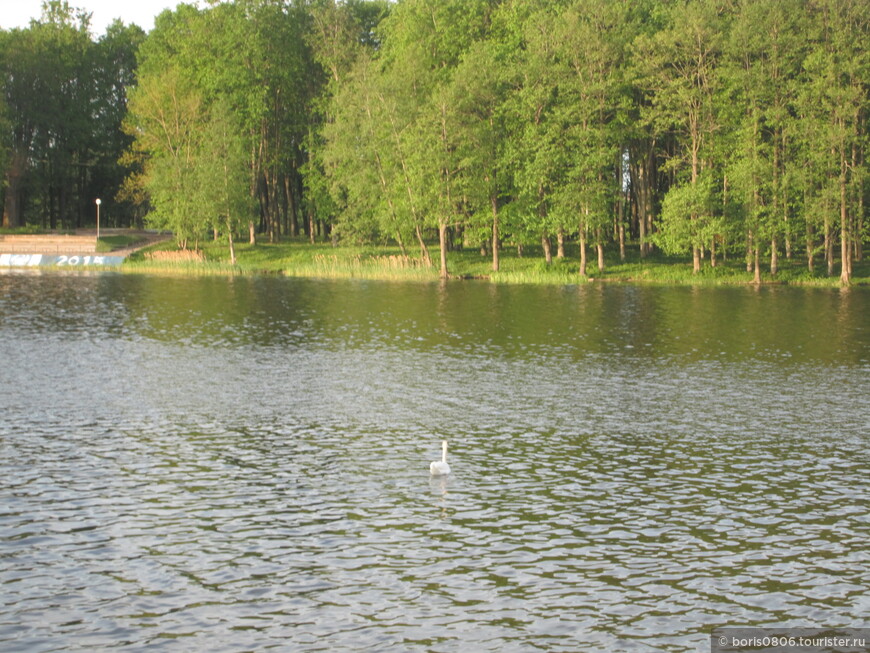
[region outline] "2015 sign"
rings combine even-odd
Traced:
[[[70,255],[48,256],[40,254],[0,254],[0,267],[24,267],[47,266],[72,267],[101,266],[119,266],[123,261],[125,257],[79,255]]]
[[[80,256],[76,255],[68,256],[62,255],[57,257],[55,264],[59,266],[102,265],[106,264],[105,259],[108,257],[100,256]]]

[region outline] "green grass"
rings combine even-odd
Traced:
[[[434,267],[428,268],[421,264],[416,252],[407,257],[395,246],[365,246],[343,245],[336,247],[328,243],[311,244],[303,240],[292,240],[274,244],[236,244],[237,264],[231,265],[227,243],[202,243],[203,261],[148,260],[148,253],[161,250],[172,251],[177,249],[171,241],[160,243],[135,253],[124,263],[123,270],[133,272],[195,275],[270,274],[304,277],[436,281],[439,277],[437,244],[429,245]],[[566,257],[546,266],[540,247],[526,247],[523,256],[518,256],[515,248],[505,248],[501,251],[499,272],[492,272],[490,257],[471,249],[449,252],[448,267],[452,278],[484,279],[501,284],[549,284],[560,285],[603,281],[677,285],[745,285],[753,283],[753,272],[747,272],[745,259],[733,255],[713,268],[706,259],[699,274],[693,274],[691,260],[686,257],[672,257],[657,253],[641,259],[635,247],[629,249],[626,261],[620,261],[615,251],[606,253],[604,271],[598,271],[595,251],[590,248],[586,279],[579,275],[579,256],[576,245],[570,244],[566,249]],[[782,256],[778,274],[774,277],[764,270],[761,282],[771,283],[836,287],[839,283],[838,273],[829,278],[822,262],[816,261],[816,271],[810,274],[802,257],[789,261]],[[854,284],[870,286],[870,260],[854,264]]]
[[[39,235],[46,232],[40,227],[28,225],[26,226],[11,228],[0,228],[0,235]]]
[[[230,262],[229,248],[225,242],[220,243],[208,242],[201,247],[205,260],[200,263],[160,261],[147,261],[147,254],[158,249],[171,250],[175,247],[169,242],[136,253],[130,265],[141,271],[162,269],[169,270],[201,269],[199,273],[217,273],[228,272],[234,274],[282,274],[288,276],[332,278],[349,278],[415,280],[434,280],[438,278],[438,269],[422,267],[416,258],[402,256],[398,248],[388,247],[361,247],[349,246],[335,247],[326,243],[311,244],[306,241],[296,240],[274,244],[264,243],[253,245],[238,242],[235,247],[237,263],[234,267]]]
[[[116,235],[111,236],[102,236],[97,240],[96,249],[97,253],[105,253],[113,251],[117,249],[133,246],[143,240],[140,236]]]

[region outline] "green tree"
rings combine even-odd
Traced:
[[[387,86],[399,101],[404,114],[389,116],[409,198],[409,206],[420,233],[424,227],[435,227],[439,233],[440,276],[447,277],[448,231],[461,221],[463,200],[457,180],[458,159],[456,150],[449,87],[453,73],[470,44],[484,36],[492,6],[487,0],[460,1],[408,0],[396,6],[384,23],[385,40],[382,52]],[[407,128],[397,128],[404,119],[408,121]]]
[[[141,47],[140,80],[161,75],[170,68],[182,70],[199,95],[206,116],[214,102],[227,100],[237,118],[238,128],[247,141],[250,177],[248,193],[257,200],[261,220],[257,225],[252,216],[249,222],[250,241],[254,243],[257,230],[267,233],[271,240],[288,231],[290,222],[295,222],[301,201],[299,168],[304,157],[304,146],[308,128],[306,116],[313,90],[307,79],[309,54],[303,34],[307,14],[299,8],[270,0],[239,0],[231,3],[222,3],[203,10],[181,4],[174,12],[166,11],[157,18],[155,27]]]
[[[769,243],[771,274],[777,273],[780,244],[784,243],[787,256],[791,256],[795,218],[792,214],[793,203],[789,196],[789,180],[794,174],[792,167],[797,126],[792,114],[802,54],[802,1],[753,0],[741,3],[731,26],[722,66],[723,94],[720,110],[727,115],[723,121],[727,129],[717,135],[718,150],[729,152],[725,168],[729,201],[738,203],[756,281],[760,281],[760,256],[765,243]]]
[[[586,245],[588,233],[594,237],[598,256],[598,270],[604,270],[604,238],[618,191],[614,165],[620,150],[620,135],[617,129],[616,116],[622,93],[621,67],[625,42],[625,22],[620,5],[594,0],[576,0],[559,18],[559,29],[556,33],[558,48],[557,57],[563,68],[559,85],[558,108],[559,120],[565,124],[563,131],[566,137],[563,145],[570,153],[566,183],[557,194],[559,201],[579,216],[578,235],[581,252],[581,275],[586,275]]]
[[[196,243],[203,234],[208,224],[197,204],[201,194],[196,171],[197,157],[206,111],[202,97],[181,71],[171,67],[158,75],[144,76],[130,98],[130,113],[125,127],[135,136],[134,149],[142,154],[144,166],[141,178],[142,187],[148,192],[153,210],[147,216],[148,222],[155,228],[172,230],[179,245],[186,248],[191,241]]]
[[[392,118],[395,110],[380,85],[382,80],[371,56],[363,55],[348,73],[334,96],[333,118],[324,127],[324,145],[322,164],[331,184],[328,198],[336,198],[341,207],[337,220],[339,233],[352,239],[371,240],[384,236],[394,239],[406,256],[408,240],[422,235],[417,224],[412,221],[413,189],[409,200],[401,165],[394,143]],[[421,254],[425,259],[429,254],[421,241]],[[317,177],[309,175],[308,184]]]
[[[564,121],[560,120],[557,112],[558,86],[560,79],[557,63],[557,33],[558,17],[546,7],[533,6],[517,18],[522,55],[518,63],[519,76],[506,103],[507,118],[512,138],[506,146],[504,155],[514,184],[515,207],[509,212],[513,214],[515,237],[521,242],[540,241],[547,265],[552,262],[552,236],[557,235],[561,240],[566,229],[571,229],[573,215],[568,211],[559,211],[563,206],[554,204],[554,192],[563,187],[568,166],[568,154],[564,145]]]
[[[306,138],[307,158],[301,165],[308,209],[310,238],[314,239],[313,216],[329,221],[338,231],[335,235],[353,238],[376,238],[379,233],[393,235],[405,253],[404,235],[398,223],[388,180],[389,175],[377,151],[365,154],[355,149],[361,143],[354,138],[354,134],[367,133],[365,144],[374,145],[374,99],[371,86],[375,73],[372,58],[378,46],[377,28],[389,11],[389,3],[380,2],[322,0],[311,4],[309,26],[306,38],[316,66],[310,77],[316,80],[316,90],[313,94]],[[388,221],[381,231],[376,225],[379,215]],[[385,201],[388,211],[377,205]],[[369,197],[371,188],[379,190]],[[338,170],[344,164],[352,167]]]
[[[252,212],[252,199],[248,193],[250,175],[248,154],[246,150],[246,140],[238,126],[236,115],[225,99],[213,103],[197,147],[195,165],[196,179],[194,185],[196,208],[210,219],[215,234],[222,230],[226,233],[232,265],[236,263],[233,235]]]
[[[89,159],[87,151],[91,122],[90,109],[93,85],[88,70],[91,43],[88,31],[89,16],[82,11],[72,9],[67,2],[53,0],[44,3],[42,17],[23,30],[14,30],[5,38],[3,55],[6,101],[13,126],[11,162],[6,171],[6,194],[4,210],[4,226],[21,226],[25,220],[24,196],[27,182],[37,191],[31,194],[31,201],[45,220],[55,227],[59,218],[76,226],[81,222],[86,199],[79,190],[87,183]]]
[[[717,5],[711,0],[695,0],[684,5],[680,3],[667,7],[667,25],[652,36],[642,35],[637,39],[634,55],[642,75],[638,81],[652,94],[649,119],[661,130],[673,129],[677,133],[679,150],[669,161],[681,185],[688,184],[692,189],[681,192],[681,199],[663,204],[658,242],[665,250],[675,252],[692,251],[694,273],[700,270],[702,249],[713,235],[710,229],[713,198],[709,196],[710,183],[702,180],[708,160],[711,140],[718,126],[714,100],[719,82],[717,70],[724,27]]]
[[[0,71],[9,128],[7,132],[9,155],[2,169],[5,178],[4,225],[18,226],[30,221],[54,228],[62,224],[69,227],[81,226],[94,218],[93,201],[97,196],[105,198],[105,214],[118,221],[125,217],[112,200],[123,173],[117,161],[128,142],[120,129],[126,106],[126,90],[133,81],[134,54],[143,34],[140,29],[114,24],[99,42],[92,42],[89,30],[89,14],[64,2],[54,0],[43,4],[43,15],[27,27],[0,34]]]
[[[829,274],[833,274],[834,248],[834,231],[838,226],[840,235],[841,283],[847,284],[851,282],[853,243],[863,237],[856,228],[861,219],[856,210],[862,203],[857,199],[863,196],[863,162],[862,151],[865,139],[868,92],[870,85],[870,58],[866,46],[870,33],[870,9],[863,3],[844,0],[820,0],[812,3],[813,46],[804,61],[805,74],[798,102],[806,155],[807,173],[808,208],[813,207],[822,214],[825,237],[825,251]]]
[[[500,229],[500,205],[510,190],[509,181],[503,165],[505,141],[508,136],[504,104],[514,75],[513,56],[503,41],[488,39],[473,43],[456,68],[448,89],[446,117],[450,124],[444,131],[451,137],[449,148],[453,151],[456,162],[456,186],[462,197],[467,217],[466,229],[475,233],[474,240],[490,246],[493,271],[499,271]]]
[[[361,57],[336,105],[335,122],[324,129],[327,140],[326,172],[334,177],[337,196],[344,190],[356,216],[371,215],[363,209],[367,192],[348,175],[355,161],[366,166],[369,182],[385,194],[387,222],[401,242],[409,224],[419,246],[423,262],[430,266],[431,260],[425,238],[427,229],[438,229],[441,276],[447,276],[448,230],[457,226],[465,212],[459,173],[460,163],[457,148],[455,109],[451,101],[451,77],[468,46],[483,35],[490,6],[485,0],[438,2],[431,0],[408,0],[397,5],[382,23],[383,44],[374,60]]]
[[[145,35],[141,28],[114,21],[94,47],[91,68],[91,76],[98,82],[93,102],[91,129],[92,190],[88,193],[88,197],[101,198],[103,215],[107,221],[119,226],[130,224],[141,218],[135,206],[125,201],[121,192],[125,178],[132,172],[121,161],[132,144],[132,137],[123,130],[123,123],[127,115],[128,91],[135,85],[136,65],[136,52]]]

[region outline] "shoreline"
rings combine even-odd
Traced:
[[[438,267],[425,267],[417,260],[391,246],[355,246],[292,240],[279,243],[236,244],[237,264],[231,265],[225,243],[204,242],[194,257],[189,251],[178,250],[169,234],[143,230],[101,229],[101,241],[114,239],[124,244],[108,251],[97,251],[96,230],[88,229],[69,234],[0,235],[0,269],[56,271],[107,269],[126,274],[148,274],[190,276],[279,276],[308,278],[441,282]],[[491,261],[477,251],[463,250],[450,252],[448,256],[449,275],[445,281],[479,281],[502,285],[548,285],[625,284],[629,285],[762,287],[781,286],[845,288],[870,286],[870,261],[857,262],[851,285],[843,286],[837,277],[808,272],[805,260],[782,261],[776,278],[763,271],[761,283],[756,283],[751,272],[745,272],[745,262],[733,259],[713,267],[707,263],[698,274],[692,274],[691,263],[673,257],[653,256],[622,261],[609,261],[604,270],[592,269],[586,277],[579,276],[579,257],[556,258],[549,266],[533,251],[520,258],[507,247],[501,257],[501,270],[491,272]],[[34,264],[25,254],[46,256],[46,261]],[[52,264],[51,258],[62,260],[61,264]],[[160,257],[148,258],[148,253],[157,253]]]

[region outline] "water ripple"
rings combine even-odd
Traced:
[[[157,290],[137,286],[133,296],[106,302],[96,280],[91,290],[74,289],[92,305],[109,306],[92,329],[23,327],[9,317],[9,292],[4,297],[0,355],[5,392],[0,408],[0,645],[10,651],[94,650],[239,651],[253,649],[431,651],[706,651],[713,625],[855,625],[868,611],[870,508],[867,504],[867,366],[840,360],[822,363],[621,356],[531,347],[539,357],[515,356],[502,346],[478,355],[466,333],[459,349],[350,338],[340,346],[319,335],[299,346],[322,313],[285,306],[286,334],[245,338],[231,315],[250,316],[252,304],[281,323],[250,287],[201,333],[151,329],[160,321],[150,308],[141,322],[135,300]],[[432,480],[426,471],[443,435],[450,438],[453,475]],[[291,306],[305,287],[277,300]],[[63,304],[68,285],[51,299]],[[202,344],[214,333],[220,348]]]

